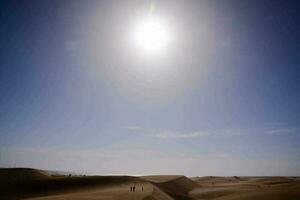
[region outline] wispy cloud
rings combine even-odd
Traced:
[[[141,134],[143,134],[150,137],[160,138],[164,139],[179,138],[185,139],[183,138],[192,138],[197,137],[206,136],[210,134],[210,132],[200,131],[184,132],[180,132],[171,130],[159,129],[153,129],[145,128],[137,126],[127,126],[123,128],[125,128],[129,130],[131,130]]]
[[[163,130],[159,130],[156,132],[152,132],[154,133],[150,135],[153,137],[162,138],[190,138],[204,136],[209,135],[209,133],[207,132],[201,132],[197,131],[188,133],[184,133],[174,132]]]
[[[266,130],[265,133],[269,135],[285,135],[296,134],[300,132],[299,129],[295,128],[286,128],[284,129],[280,128],[278,129],[274,129]]]
[[[138,126],[126,126],[123,128],[125,128],[134,132],[135,133],[143,134],[150,137],[160,138],[165,139],[180,138],[184,139],[185,138],[192,138],[205,136],[220,137],[236,137],[246,135],[252,132],[256,132],[260,134],[264,134],[272,136],[300,135],[300,129],[298,128],[273,128],[251,129],[232,129],[210,130],[200,131],[198,130],[190,132],[183,132],[174,130],[162,129],[154,129],[146,128]]]

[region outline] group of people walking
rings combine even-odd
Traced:
[[[130,192],[135,192],[136,186],[134,185],[135,186],[130,186]],[[142,192],[143,190],[143,185],[141,188]]]
[[[135,187],[136,189],[135,184],[134,186],[130,186],[130,192],[135,192]]]

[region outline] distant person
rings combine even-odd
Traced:
[[[143,185],[142,187],[142,192],[143,190]]]
[[[132,186],[130,186],[130,193],[132,190]]]
[[[135,192],[135,186],[133,186],[133,192]]]

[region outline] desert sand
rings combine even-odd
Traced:
[[[216,177],[211,176],[203,177],[189,177],[174,175],[142,176],[138,177],[128,176],[78,176],[74,177],[64,176],[52,176],[41,170],[22,168],[12,168],[8,169],[0,169],[0,199],[20,199],[43,200],[97,200],[159,200],[203,200],[207,199],[226,200],[296,200],[300,199],[300,181],[298,177]],[[130,191],[130,186],[135,186],[135,191]]]

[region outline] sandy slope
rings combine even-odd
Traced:
[[[152,183],[169,195],[175,199],[189,199],[188,195],[189,193],[190,192],[198,187],[196,183],[190,179],[184,176],[178,176],[180,177],[175,177],[164,182],[162,181],[154,183]]]
[[[49,178],[48,174],[44,171],[36,169],[26,168],[3,168],[1,169],[0,170],[0,178],[9,182],[14,182],[18,181],[31,180],[42,179]]]
[[[27,200],[88,200],[86,199],[93,200],[95,199],[100,200],[143,200],[141,199],[150,200],[175,200],[171,196],[166,193],[160,188],[150,182],[144,181],[143,179],[137,180],[129,182],[122,184],[111,185],[107,186],[97,187],[90,189],[78,191],[71,192],[63,194],[32,198],[28,198]],[[136,188],[135,192],[130,192],[130,186],[133,186],[134,184]]]
[[[129,183],[118,185],[106,187],[101,187],[77,192],[73,192],[64,194],[48,196],[44,197],[32,198],[29,199],[34,200],[85,200],[90,199],[90,200],[94,199],[101,200],[117,200],[122,199],[127,200],[135,200],[144,199],[145,197],[150,196],[153,192],[153,188],[152,184],[148,183],[137,183],[129,182]],[[130,186],[135,184],[136,188],[136,192],[130,192]],[[143,186],[143,190],[142,192],[142,188]]]
[[[270,200],[295,200],[300,199],[300,182],[290,178],[284,177],[266,177],[262,178],[258,177],[245,177],[241,178],[237,177],[204,177],[193,179],[200,187],[192,191],[188,194],[190,198],[195,199],[206,199],[229,200]]]

